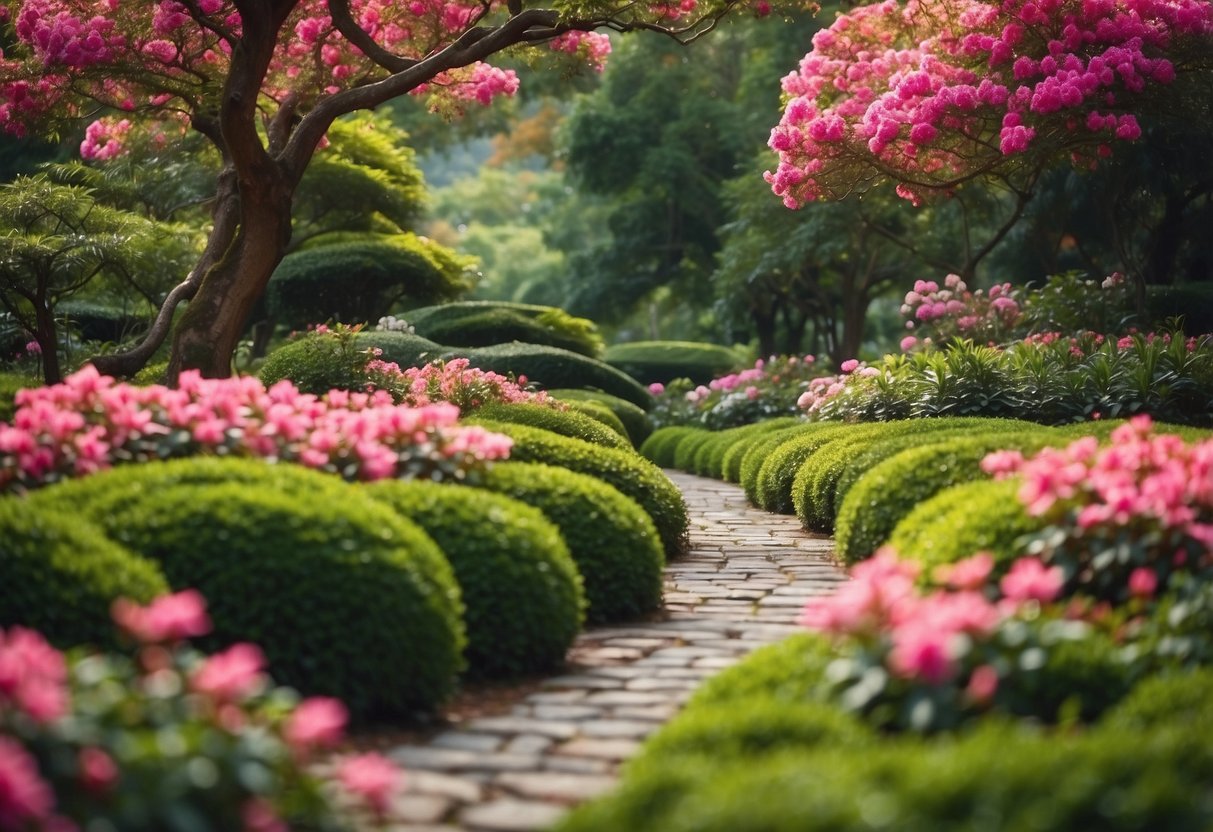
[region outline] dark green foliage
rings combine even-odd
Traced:
[[[588,390],[559,388],[548,390],[549,394],[556,398],[566,401],[589,401],[602,404],[611,409],[624,425],[634,447],[639,447],[653,430],[653,423],[644,409],[629,401],[598,390]]]
[[[16,406],[14,398],[18,390],[26,388],[38,387],[41,383],[36,379],[13,373],[0,373],[0,422],[11,422]]]
[[[650,518],[636,502],[594,477],[551,466],[516,462],[502,462],[490,467],[481,486],[509,496],[537,508],[558,527],[583,578],[587,603],[586,622],[597,624],[633,619],[660,607],[663,559],[660,538]]]
[[[110,617],[110,604],[120,596],[145,603],[170,589],[158,565],[110,541],[101,529],[72,512],[44,509],[18,497],[0,499],[0,611],[0,627],[18,625],[37,630],[59,647],[86,644],[113,646],[114,630]]]
[[[673,468],[678,445],[686,438],[709,434],[705,429],[687,426],[666,426],[658,429],[651,434],[639,448],[639,453],[662,468]]]
[[[602,342],[594,323],[588,319],[575,317],[556,307],[500,301],[462,301],[410,310],[403,315],[415,328],[417,333],[442,343],[460,347],[480,347],[517,341],[560,348],[591,358],[597,358],[602,350]]]
[[[388,313],[399,298],[406,296],[424,304],[455,296],[467,288],[457,270],[436,256],[432,246],[428,246],[412,235],[402,234],[384,238],[319,246],[298,251],[286,256],[275,271],[266,289],[266,304],[274,322],[292,329],[303,329],[309,324],[332,320],[352,324],[374,322]]]
[[[747,441],[748,446],[744,452],[739,469],[740,475],[738,481],[745,491],[747,499],[755,505],[758,501],[758,474],[771,453],[786,441],[802,435],[816,433],[822,426],[818,423],[803,423],[783,429],[761,435],[753,441]]]
[[[652,405],[652,397],[646,389],[627,375],[600,361],[566,350],[534,344],[510,343],[485,348],[449,351],[446,357],[467,357],[471,365],[482,370],[527,377],[528,381],[545,388],[581,387],[598,389],[624,399],[646,410]]]
[[[657,529],[666,555],[672,557],[681,553],[686,545],[688,522],[685,505],[680,492],[659,468],[635,452],[606,448],[532,427],[475,418],[466,421],[509,436],[515,441],[509,458],[514,461],[550,464],[593,476],[613,486],[636,501],[651,517]]]
[[[728,482],[739,483],[741,479],[741,472],[745,457],[753,446],[778,433],[804,423],[798,419],[795,424],[783,424],[779,418],[746,426],[752,428],[729,446],[722,456],[722,467],[723,479]]]
[[[268,386],[282,379],[290,379],[300,391],[320,395],[331,389],[366,390],[367,377],[364,369],[368,360],[367,349],[378,347],[384,350],[383,360],[395,361],[402,367],[423,364],[429,359],[438,357],[444,348],[422,338],[401,333],[381,333],[360,333],[352,339],[321,335],[307,335],[284,345],[270,353],[260,369],[259,378]],[[390,344],[392,357],[382,344]],[[411,359],[402,364],[398,358]]]
[[[475,413],[486,419],[533,426],[610,448],[632,451],[631,443],[619,434],[590,417],[572,410],[564,411],[542,405],[523,403],[509,404],[489,404],[477,409]]]
[[[979,466],[985,455],[1000,449],[1018,449],[1027,454],[1049,445],[1067,444],[1071,438],[1045,426],[1030,432],[960,437],[903,451],[873,467],[858,481],[840,503],[836,520],[837,552],[845,560],[850,562],[867,557],[886,541],[899,521],[916,506],[948,486],[986,478]]]
[[[611,345],[604,354],[603,360],[644,384],[656,382],[665,383],[677,378],[686,378],[696,384],[706,384],[715,378],[727,374],[741,362],[740,357],[728,348],[712,343],[681,341],[641,341]]]
[[[432,483],[385,480],[366,486],[364,492],[422,528],[441,548],[453,567],[464,605],[467,640],[465,654],[469,675],[479,677],[509,677],[549,670],[560,665],[581,624],[585,603],[581,577],[558,530],[539,510],[501,494]]]
[[[63,505],[101,525],[111,539],[159,563],[173,588],[196,587],[207,599],[216,631],[202,643],[211,649],[238,641],[253,641],[265,651],[274,680],[309,693],[340,697],[357,717],[399,718],[436,706],[450,692],[460,667],[464,638],[458,587],[446,558],[424,532],[338,478],[286,464],[208,458],[123,467],[45,489],[30,499],[31,504]]]
[[[857,432],[864,435],[873,431],[872,426],[854,426],[837,423],[811,423],[797,430],[794,436],[770,449],[754,474],[754,488],[757,505],[771,512],[789,514],[793,513],[792,485],[800,465],[833,439],[842,434],[850,435]]]
[[[1103,722],[1109,729],[1130,732],[1144,732],[1172,725],[1186,725],[1205,730],[1213,721],[1213,669],[1204,668],[1185,672],[1172,671],[1150,677],[1137,684],[1129,695],[1105,716]]]
[[[430,340],[414,334],[394,331],[364,330],[354,335],[354,343],[359,351],[374,348],[381,350],[380,360],[395,363],[403,369],[411,367],[421,367],[439,358],[445,348]]]
[[[1147,319],[1154,321],[1162,321],[1173,318],[1181,318],[1184,332],[1191,336],[1213,332],[1213,283],[1205,281],[1173,286],[1147,286]]]
[[[574,400],[565,400],[564,403],[572,410],[586,415],[611,429],[627,441],[629,447],[633,447],[626,427],[621,419],[607,405],[591,400],[578,401]]]
[[[780,417],[762,422],[750,424],[715,432],[709,440],[699,447],[695,456],[695,473],[717,479],[724,479],[724,460],[727,453],[734,444],[751,435],[792,426],[802,422],[796,417]]]
[[[136,312],[99,303],[73,299],[59,304],[56,308],[56,317],[66,321],[69,327],[79,334],[83,340],[115,343],[120,342],[145,329],[150,323],[156,310],[149,308]]]
[[[835,655],[829,640],[807,631],[757,649],[740,662],[722,671],[704,682],[687,705],[687,713],[701,706],[730,706],[758,697],[771,698],[790,703],[805,701],[819,684],[826,667]]]
[[[1026,553],[1016,545],[1020,537],[1040,530],[1043,522],[1028,515],[1017,495],[1021,480],[1014,478],[1000,481],[985,480],[963,483],[943,490],[915,507],[898,522],[888,541],[903,557],[917,560],[928,566],[941,563],[951,563],[980,551],[988,551],[1000,562],[1007,562]]]
[[[696,451],[712,438],[713,433],[709,431],[702,432],[685,437],[676,444],[674,455],[674,468],[689,473],[694,473],[694,463]]]

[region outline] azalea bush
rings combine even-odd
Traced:
[[[980,342],[1001,342],[1012,332],[1021,314],[1011,283],[993,285],[987,293],[981,289],[969,290],[968,286],[958,275],[948,274],[942,288],[934,281],[917,280],[912,291],[906,294],[900,311],[907,317],[906,328],[917,331],[921,338],[938,343],[954,337],[967,338]],[[904,352],[918,344],[918,337],[911,335],[901,341],[901,346]]]
[[[125,654],[60,653],[35,632],[15,626],[0,633],[0,828],[6,830],[139,829],[283,832],[287,829],[334,830],[386,823],[404,776],[389,761],[374,753],[330,757],[343,740],[346,711],[340,700],[318,697],[301,700],[293,690],[275,687],[264,671],[264,659],[256,645],[240,643],[209,657],[188,646],[187,639],[207,634],[211,626],[202,596],[189,590],[157,599],[146,607],[123,600],[114,603],[113,618],[133,650]],[[322,763],[329,779],[317,775]]]
[[[672,425],[700,425],[716,430],[739,426],[781,416],[796,415],[798,399],[808,383],[823,372],[814,355],[789,355],[758,359],[752,367],[716,378],[705,385],[695,385],[685,380],[665,384],[655,383],[648,388],[658,399],[650,415],[657,427]]]
[[[19,391],[12,425],[0,424],[0,491],[18,491],[126,463],[203,454],[246,456],[293,462],[357,481],[385,478],[464,477],[496,459],[508,457],[511,440],[481,428],[458,425],[459,408],[446,402],[414,407],[396,405],[387,392],[357,393],[334,390],[322,396],[300,393],[288,380],[267,388],[255,378],[205,379],[193,371],[183,373],[175,390],[157,384],[142,387],[116,382],[87,365],[59,385]]]

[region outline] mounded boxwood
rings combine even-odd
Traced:
[[[699,449],[714,436],[713,432],[706,430],[697,434],[689,435],[678,442],[674,450],[674,468],[687,473],[694,473],[694,460]]]
[[[551,396],[567,402],[588,401],[604,405],[609,408],[622,422],[634,447],[639,447],[653,430],[653,424],[645,409],[625,399],[597,390],[588,390],[564,388],[555,388],[548,391]]]
[[[448,560],[422,530],[337,478],[292,465],[210,458],[127,466],[47,488],[30,497],[30,504],[65,505],[102,526],[109,538],[158,563],[173,588],[195,587],[207,598],[215,632],[201,643],[212,649],[238,641],[253,641],[265,651],[274,680],[309,693],[340,697],[357,718],[398,718],[435,707],[450,693],[461,666],[464,634],[458,588]]]
[[[552,669],[561,664],[582,623],[585,601],[581,578],[558,529],[537,509],[501,494],[421,481],[383,480],[364,486],[365,493],[421,527],[439,546],[452,565],[465,608],[467,674],[476,677],[510,677]]]
[[[382,343],[391,343],[395,357],[390,359],[385,349],[382,359],[395,361],[402,367],[424,364],[426,355],[435,360],[445,348],[419,337],[402,333],[373,333],[377,336],[395,336],[364,339],[360,332],[349,345],[337,338],[309,336],[287,343],[270,353],[266,358],[259,372],[260,380],[268,386],[282,379],[290,379],[301,392],[321,395],[331,389],[364,390],[368,381],[364,369],[367,359],[364,350]],[[412,358],[401,363],[400,359]]]
[[[548,465],[516,462],[499,462],[489,469],[480,485],[538,508],[558,528],[583,579],[587,603],[586,622],[598,624],[633,619],[660,607],[664,556],[659,536],[648,514],[633,500],[595,477]]]
[[[870,426],[848,425],[841,423],[819,422],[803,426],[794,436],[771,448],[761,460],[753,476],[755,501],[758,506],[774,513],[789,514],[793,512],[792,487],[793,481],[802,463],[831,441],[841,435],[855,432],[868,433],[872,430]]]
[[[802,423],[797,417],[778,417],[773,419],[732,428],[713,433],[712,437],[697,450],[695,457],[695,473],[717,479],[724,479],[724,462],[726,454],[733,445],[748,436]]]
[[[740,363],[739,356],[727,347],[705,342],[679,341],[639,341],[612,345],[606,349],[602,359],[644,384],[656,382],[665,383],[677,378],[686,378],[697,384],[704,384],[731,371]]]
[[[588,400],[579,401],[562,400],[570,409],[593,418],[617,433],[627,441],[629,447],[633,447],[626,427],[621,419],[606,405],[596,401]]]
[[[784,437],[791,436],[790,429],[806,423],[799,421],[793,425],[780,425],[776,419],[753,424],[753,433],[748,433],[730,445],[723,455],[722,462],[722,472],[726,481],[736,483],[741,481],[742,469],[745,457],[754,446],[765,441],[769,438],[778,435]]]
[[[476,409],[478,415],[487,419],[531,426],[610,448],[632,451],[630,442],[614,431],[588,416],[571,410],[563,411],[541,405],[526,403],[500,404],[493,403]]]
[[[576,317],[557,307],[514,302],[483,301],[461,301],[413,309],[403,314],[417,333],[452,346],[486,346],[514,341],[558,347],[592,358],[598,357],[602,351],[602,341],[595,324],[588,319]]]
[[[635,500],[651,517],[658,531],[665,552],[670,558],[682,552],[686,545],[688,522],[685,503],[679,490],[658,467],[634,452],[606,448],[532,427],[474,418],[465,421],[510,436],[514,441],[509,459],[522,462],[536,462],[554,465],[599,478]]]
[[[639,449],[640,454],[662,468],[670,468],[674,467],[675,456],[678,445],[683,439],[708,433],[705,429],[691,426],[667,426],[655,430],[642,444]]]
[[[758,473],[773,451],[785,442],[803,435],[812,435],[821,430],[824,423],[803,423],[785,429],[761,435],[756,441],[749,442],[741,461],[739,483],[744,489],[747,499],[753,504],[758,505]]]
[[[917,560],[928,566],[954,562],[980,551],[989,551],[998,562],[1007,562],[1025,554],[1016,544],[1021,537],[1041,529],[1041,519],[1029,516],[1017,495],[1022,482],[1017,477],[1004,480],[981,480],[959,484],[943,490],[915,507],[897,524],[889,538],[889,544],[905,557]]]
[[[903,451],[873,467],[856,483],[840,503],[836,523],[837,553],[849,563],[867,557],[886,541],[899,521],[916,506],[948,486],[986,478],[979,464],[987,454],[1000,449],[1019,449],[1026,454],[1047,446],[1066,443],[1070,438],[1050,428],[1040,427],[1030,432],[960,437]]]
[[[20,497],[0,498],[0,613],[0,627],[18,625],[37,630],[59,647],[87,644],[114,646],[114,630],[110,616],[111,603],[122,596],[144,603],[170,590],[157,564],[131,552],[107,538],[102,530],[76,513],[39,507]]]
[[[544,388],[563,388],[572,387],[595,388],[627,400],[647,411],[652,405],[652,395],[632,378],[601,361],[560,348],[521,343],[510,343],[475,349],[459,349],[448,352],[448,357],[467,357],[472,366],[487,371],[524,376],[530,381]]]

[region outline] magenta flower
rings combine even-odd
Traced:
[[[149,644],[175,641],[205,635],[211,631],[211,622],[207,613],[205,599],[197,590],[188,589],[177,593],[159,597],[146,607],[140,606],[124,598],[114,602],[111,614],[118,626],[141,642]]]
[[[266,678],[263,672],[266,663],[264,655],[258,646],[248,643],[236,643],[223,652],[208,657],[192,675],[190,682],[193,690],[208,695],[221,702],[240,701],[254,694],[264,686]]]
[[[389,810],[393,796],[403,783],[402,773],[388,760],[377,753],[367,753],[344,759],[338,764],[337,775],[339,781],[347,791],[361,799],[377,817],[383,818]]]
[[[1036,601],[1042,603],[1051,602],[1059,596],[1064,582],[1064,575],[1059,567],[1047,567],[1037,558],[1019,558],[1000,582],[1000,587],[1005,597],[1014,602]]]
[[[78,755],[78,762],[81,783],[86,790],[96,793],[103,793],[109,791],[119,779],[119,770],[112,758],[105,751],[97,747],[89,746],[81,749]]]
[[[979,552],[970,557],[951,564],[942,564],[936,567],[932,575],[936,581],[955,589],[977,590],[984,586],[986,581],[993,569],[994,560],[990,552]]]
[[[23,712],[37,723],[49,723],[63,716],[69,708],[69,698],[66,685],[67,669],[64,655],[51,646],[39,633],[19,627],[13,627],[6,633],[0,629],[0,706],[10,705]]]
[[[21,830],[37,828],[50,819],[54,803],[54,797],[50,786],[41,778],[34,758],[20,745],[8,737],[0,736],[0,830]]]
[[[919,679],[931,685],[938,685],[950,679],[956,670],[950,645],[954,635],[928,626],[901,626],[894,630],[892,636],[892,646],[888,658],[889,667],[895,674],[908,679]]]
[[[303,753],[317,747],[332,747],[341,741],[349,713],[343,703],[336,699],[327,697],[312,697],[301,702],[287,719],[283,731],[283,738],[298,752]]]
[[[983,704],[992,700],[997,691],[1000,681],[997,669],[990,665],[980,665],[972,671],[965,693],[968,699],[978,704]]]

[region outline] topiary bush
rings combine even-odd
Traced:
[[[402,718],[434,707],[449,694],[461,665],[464,636],[458,588],[449,563],[435,544],[419,528],[337,478],[292,465],[211,458],[123,467],[48,488],[28,499],[31,505],[63,505],[103,527],[109,538],[158,563],[173,588],[195,587],[208,598],[215,627],[208,649],[251,640],[264,648],[274,678],[303,692],[340,697],[358,718]]]
[[[500,301],[460,301],[410,310],[404,315],[419,334],[453,346],[474,347],[488,346],[516,341],[559,348],[596,359],[602,352],[602,340],[594,323],[588,319],[576,317],[556,307]]]
[[[673,467],[683,472],[694,473],[694,461],[697,452],[706,442],[710,441],[713,435],[712,431],[702,431],[702,432],[685,437],[676,444],[674,451],[674,462]]]
[[[853,433],[868,434],[873,432],[872,426],[856,426],[837,423],[811,423],[796,431],[795,435],[772,448],[760,462],[754,475],[755,503],[769,512],[788,514],[793,513],[792,487],[793,481],[802,463],[841,434],[849,435]]]
[[[710,439],[700,446],[695,455],[694,465],[696,474],[717,479],[724,479],[724,464],[725,456],[733,445],[751,435],[804,423],[796,417],[779,417],[766,421],[727,429],[713,433]]]
[[[633,447],[628,431],[622,420],[606,405],[596,401],[588,400],[581,401],[561,400],[567,405],[569,409],[586,415],[611,429],[626,440],[629,448]]]
[[[1068,439],[1067,435],[1045,427],[1029,432],[960,437],[903,451],[872,468],[854,486],[840,504],[836,520],[836,541],[838,554],[849,563],[867,557],[886,541],[899,521],[916,506],[948,486],[986,478],[979,466],[985,455],[1000,449],[1016,449],[1028,453],[1053,444],[1064,444]]]
[[[673,468],[678,445],[686,438],[707,434],[708,432],[701,428],[686,426],[669,426],[659,428],[652,433],[639,448],[640,454],[662,468]]]
[[[744,489],[747,500],[756,505],[758,500],[758,474],[768,457],[783,443],[802,435],[812,435],[822,428],[819,423],[803,423],[785,429],[764,434],[748,444],[741,461],[739,483]]]
[[[443,350],[442,346],[418,337],[401,333],[373,333],[377,337],[365,339],[360,331],[351,339],[330,337],[323,335],[307,335],[290,342],[267,355],[258,376],[267,387],[282,379],[290,379],[301,392],[321,395],[331,389],[362,391],[366,389],[368,378],[365,367],[368,359],[366,350],[381,343],[390,343],[396,356],[414,358],[406,366],[410,366],[427,355],[438,356]],[[384,360],[389,359],[385,349]]]
[[[602,359],[643,384],[668,382],[674,379],[685,378],[696,384],[705,384],[729,372],[744,360],[729,348],[711,343],[684,341],[639,341],[612,345],[606,349]]]
[[[581,625],[585,606],[582,579],[557,528],[537,509],[506,496],[479,489],[473,491],[429,482],[382,481],[362,487],[365,493],[419,526],[438,544],[452,565],[465,609],[467,640],[465,652],[469,676],[500,678],[539,672],[560,666]]]
[[[1004,480],[978,480],[949,487],[914,507],[898,522],[889,538],[889,544],[904,557],[920,561],[929,567],[936,564],[954,562],[980,551],[989,551],[999,563],[1008,562],[1026,553],[1016,544],[1022,537],[1040,530],[1043,525],[1039,518],[1029,517],[1017,494],[1022,481],[1012,478]]]
[[[682,552],[686,546],[688,523],[685,503],[680,492],[658,467],[634,452],[606,448],[532,427],[498,422],[477,417],[466,421],[509,436],[515,441],[509,456],[512,461],[537,462],[554,465],[599,478],[635,500],[651,517],[657,529],[666,555],[672,557]]]
[[[588,416],[572,411],[563,411],[552,407],[526,403],[511,403],[507,404],[491,404],[480,407],[475,412],[482,418],[498,421],[532,426],[609,448],[632,451],[631,443],[619,434]]]
[[[0,628],[16,625],[39,631],[58,647],[88,644],[103,647],[115,646],[109,607],[120,596],[144,603],[171,590],[158,565],[109,540],[101,529],[81,517],[77,511],[45,509],[17,496],[0,500]]]
[[[483,370],[526,377],[528,381],[545,388],[558,388],[576,386],[595,388],[627,400],[646,410],[652,406],[652,397],[646,389],[627,375],[600,361],[568,350],[533,344],[512,343],[477,349],[465,349],[448,352],[447,357],[467,357],[473,366]]]
[[[653,431],[653,424],[645,409],[625,399],[597,390],[588,390],[564,388],[555,388],[548,391],[552,397],[566,402],[589,401],[607,406],[622,422],[634,447],[638,448]]]
[[[587,604],[586,621],[597,624],[633,619],[660,607],[664,560],[660,537],[649,516],[637,503],[600,479],[547,465],[505,461],[494,465],[484,477],[483,488],[502,493],[538,509],[559,528],[583,580]]]
[[[747,426],[753,428],[752,432],[747,433],[729,446],[722,458],[722,471],[726,482],[740,483],[742,467],[746,456],[755,445],[777,434],[785,437],[791,435],[789,431],[793,428],[805,424],[801,419],[790,425],[781,425],[778,420],[770,420]]]

